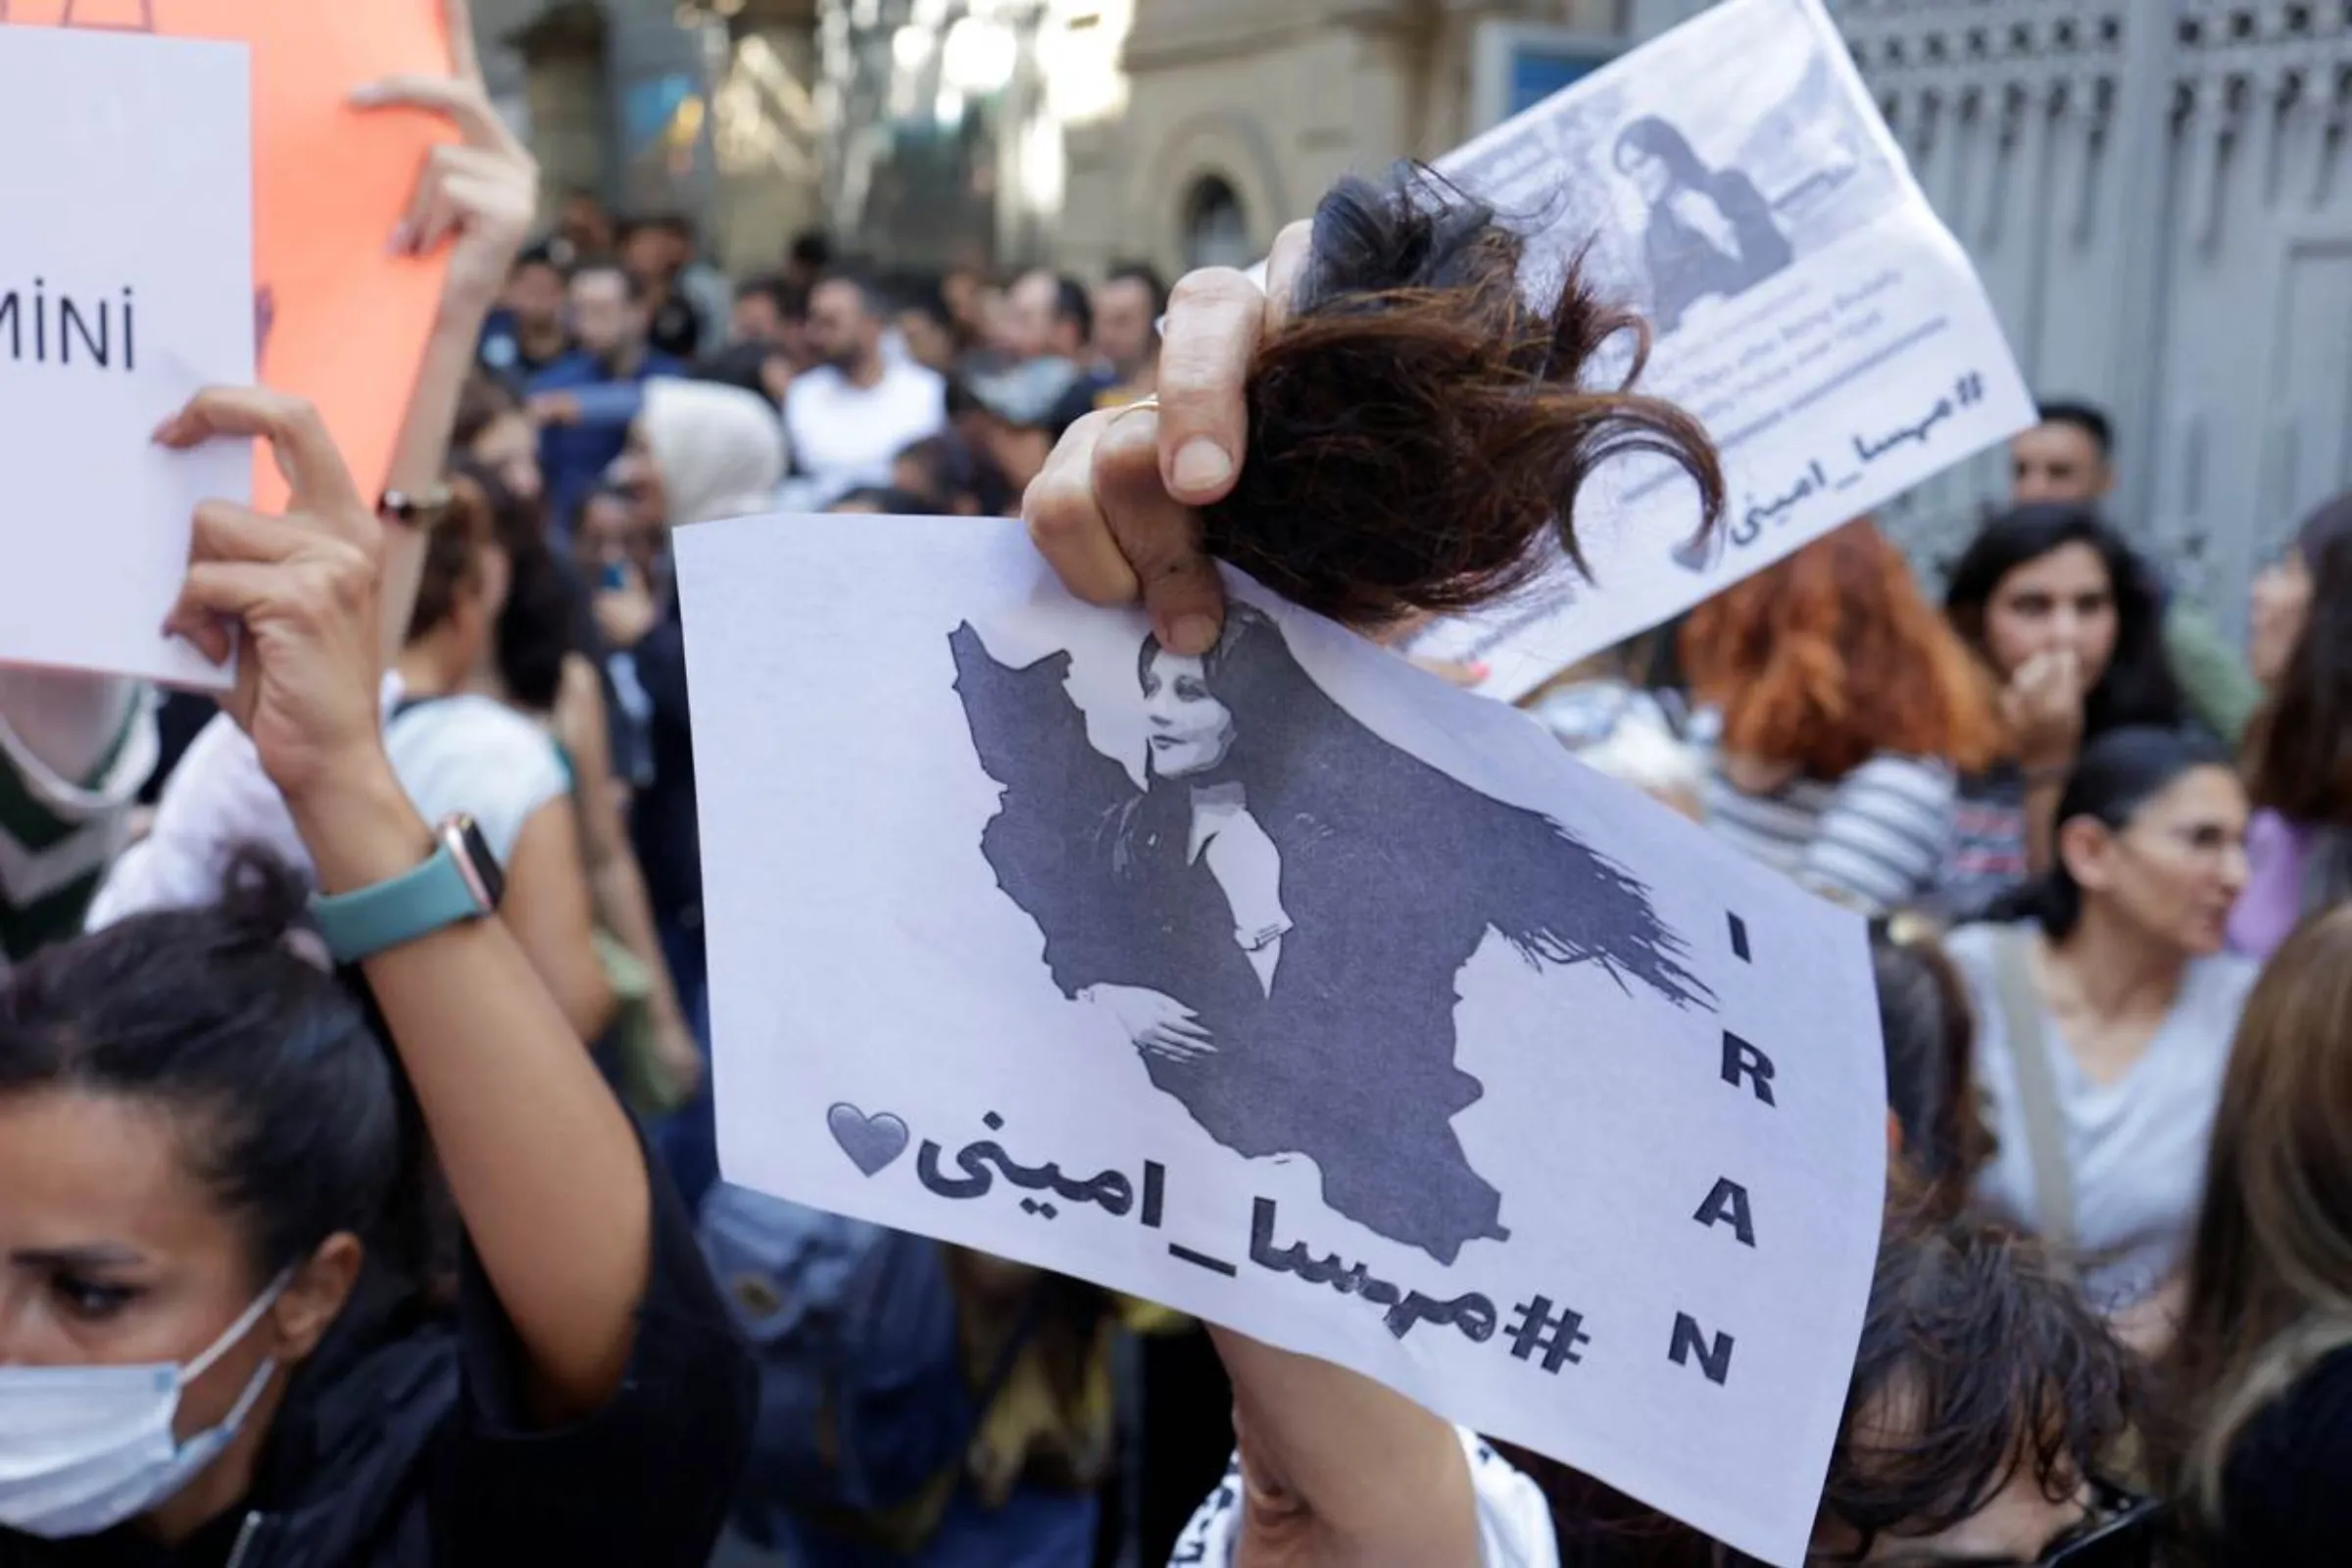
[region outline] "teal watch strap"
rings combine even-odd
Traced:
[[[445,828],[438,838],[434,854],[416,869],[382,883],[340,895],[314,897],[310,909],[336,963],[349,965],[415,941],[439,930],[492,912],[460,859],[455,833]]]

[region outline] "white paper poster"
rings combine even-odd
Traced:
[[[1433,626],[1412,644],[1413,653],[1488,663],[1487,695],[1514,701],[1571,662],[1659,623],[1935,473],[2034,422],[2034,403],[1970,262],[1920,192],[1820,0],[1727,0],[1440,161],[1440,170],[1538,238],[1526,273],[1538,292],[1576,251],[1605,299],[1635,306],[1651,320],[1655,345],[1639,389],[1683,406],[1704,423],[1722,455],[1729,483],[1728,526],[1710,549],[1690,549],[1699,514],[1691,485],[1657,458],[1611,464],[1589,486],[1576,520],[1592,582],[1562,564],[1523,594],[1478,616]]]
[[[1525,713],[1462,693],[1239,578],[1226,641],[1204,661],[1159,651],[1140,614],[1079,606],[1048,578],[1016,522],[808,517],[748,519],[685,530],[678,542],[696,732],[722,1162],[733,1182],[1094,1280],[1363,1371],[1460,1422],[1549,1453],[1766,1559],[1801,1556],[1846,1388],[1880,1231],[1886,1099],[1864,927],[1641,795],[1578,766]]]
[[[219,443],[191,454],[168,454],[149,440],[158,424],[205,384],[248,385],[254,377],[250,93],[244,45],[74,28],[0,27],[0,463],[9,490],[0,531],[9,565],[0,575],[0,661],[114,672],[218,689],[231,676],[159,629],[185,577],[193,511],[202,499],[250,500],[253,458],[247,442]]]

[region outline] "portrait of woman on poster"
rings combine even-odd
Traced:
[[[1005,792],[980,845],[1005,895],[1038,924],[1055,988],[1116,1021],[1157,1090],[1177,1100],[1215,1142],[1248,1158],[1305,1152],[1320,1166],[1326,1203],[1376,1232],[1450,1265],[1464,1243],[1507,1237],[1498,1191],[1474,1169],[1451,1122],[1486,1091],[1456,1060],[1457,975],[1494,931],[1533,965],[1599,964],[1619,985],[1640,986],[1681,1007],[1709,1002],[1644,886],[1543,813],[1490,798],[1381,739],[1347,711],[1299,665],[1277,623],[1251,606],[1233,606],[1223,640],[1204,657],[1184,657],[1146,637],[1109,700],[1141,703],[1147,755],[1142,782],[1089,740],[1064,651],[1016,668],[1000,662],[968,624],[952,636],[957,683],[980,765]]]
[[[1663,119],[1648,115],[1626,124],[1617,137],[1612,161],[1648,207],[1643,252],[1650,282],[1652,322],[1661,338],[1678,330],[1690,309],[1704,298],[1735,298],[1788,268],[1794,258],[1790,244],[1776,224],[1770,205],[1747,175],[1735,169],[1710,169],[1697,156],[1682,132]]]

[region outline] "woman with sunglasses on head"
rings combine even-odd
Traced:
[[[2057,805],[2056,862],[2045,876],[1995,905],[1987,922],[1954,931],[1945,946],[1966,979],[1979,1027],[1977,1070],[1999,1152],[1977,1181],[1978,1198],[2081,1260],[2089,1298],[2143,1349],[2162,1346],[2197,1197],[2196,1181],[2233,1030],[2255,972],[2250,961],[2221,952],[2228,915],[2245,880],[2245,793],[2218,745],[2183,731],[2132,727],[2102,735],[2085,750]]]
[[[383,534],[312,408],[265,391],[202,393],[158,433],[174,450],[228,437],[268,440],[292,487],[283,517],[217,501],[198,510],[190,572],[169,624],[217,661],[238,651],[237,681],[223,704],[282,798],[317,872],[316,930],[293,930],[291,890],[245,879],[225,908],[150,912],[38,956],[0,989],[0,1562],[14,1568],[402,1568],[535,1562],[699,1568],[709,1554],[750,1437],[752,1369],[677,1202],[497,909],[500,872],[469,821],[427,825],[391,770],[377,706]],[[433,1298],[423,1204],[402,1183],[429,1149],[466,1244],[454,1315]],[[388,1059],[358,1004],[303,954],[319,947],[361,970],[394,1051]]]
[[[2212,1568],[2335,1568],[2352,1542],[2352,910],[2339,906],[2305,923],[2282,944],[2248,1001],[2216,1115],[2180,1332],[2166,1366],[2175,1436],[2163,1469]]]

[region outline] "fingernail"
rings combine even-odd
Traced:
[[[358,85],[351,89],[347,95],[347,101],[355,105],[364,106],[371,106],[381,103],[384,99],[384,91],[380,83],[369,82]]]
[[[1474,679],[1483,683],[1491,676],[1491,667],[1487,662],[1474,661],[1467,667],[1469,673]]]
[[[1176,488],[1186,492],[1196,492],[1217,486],[1229,480],[1235,471],[1232,460],[1216,443],[1205,437],[1197,437],[1182,447],[1174,460],[1172,475]]]
[[[1169,625],[1162,641],[1171,652],[1181,657],[1200,657],[1212,649],[1218,641],[1219,627],[1215,618],[1200,613],[1179,615]]]
[[[408,253],[415,245],[416,231],[413,225],[405,220],[397,224],[388,243],[388,250],[395,255]]]

